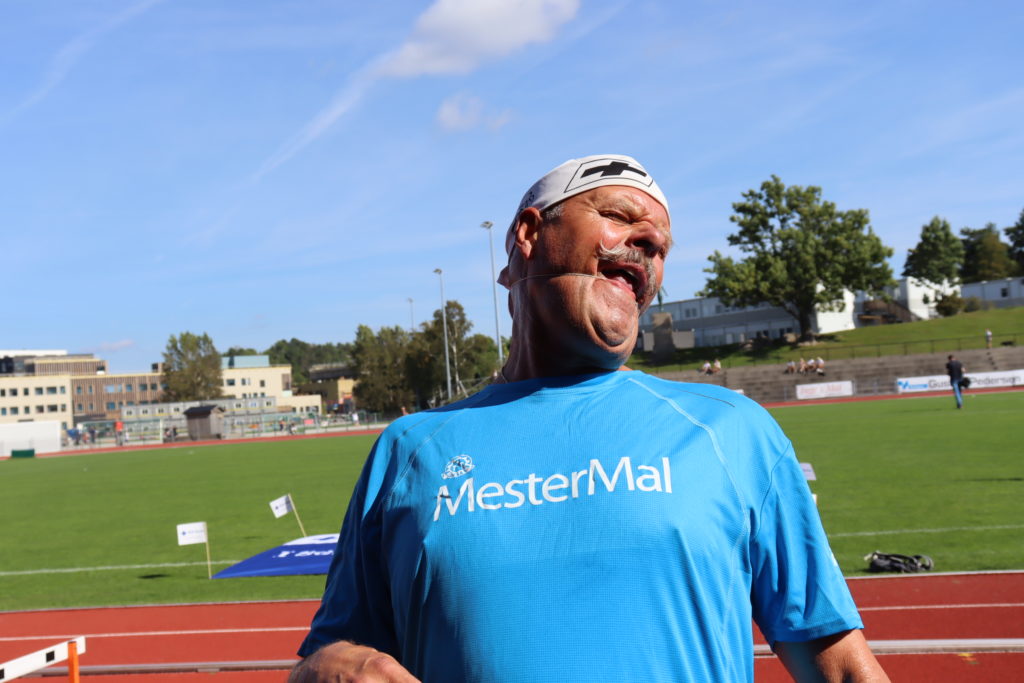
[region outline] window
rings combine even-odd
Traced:
[[[9,390],[11,391],[10,395],[13,397],[18,395],[18,390],[17,388],[13,388]]]
[[[1002,287],[1000,291],[1000,296],[1003,298],[1007,298],[1009,295],[1009,288],[1007,287]]]
[[[260,379],[259,381],[259,385],[261,388],[265,388],[266,386],[266,382],[264,379]]]
[[[94,403],[90,402],[89,405],[89,411],[93,411],[94,409]]]
[[[241,381],[241,385],[244,386],[248,386],[251,384],[251,380],[248,378],[242,378]]]
[[[19,413],[19,408],[17,407],[12,407],[10,410],[10,414],[13,415],[18,415]]]
[[[0,397],[4,397],[6,394],[6,390],[4,389],[0,389]]]
[[[59,392],[58,391],[57,387],[53,386],[54,387],[46,387],[46,394],[49,395],[55,395]]]
[[[76,390],[75,393],[80,395],[80,394],[84,393],[82,391],[82,387],[83,386],[80,385],[76,386]]]
[[[60,404],[60,411],[63,412],[67,412],[67,404]]]
[[[44,392],[43,387],[35,387],[35,394],[38,395],[43,395]]]
[[[61,387],[60,385],[60,394],[66,394],[66,387],[62,385]]]
[[[51,412],[53,413],[58,412],[58,405],[54,404],[50,404],[46,406],[46,410],[47,412]]]
[[[129,406],[133,406],[135,405],[134,401],[128,401],[127,404]]]
[[[94,392],[94,387],[91,385],[89,385],[87,389],[87,393],[89,394],[93,394]]]
[[[116,393],[118,389],[117,385],[111,384],[109,384],[104,386],[104,392],[109,394],[110,393]]]
[[[150,388],[152,391],[156,391],[157,389],[157,385],[156,383],[152,383],[150,384]]]
[[[124,385],[124,391],[127,392],[132,392],[133,390],[133,385],[129,383]]]
[[[0,416],[6,416],[7,414],[7,408],[5,407],[0,407]]]
[[[107,402],[106,404],[106,408],[108,411],[112,411],[116,409],[116,404],[113,402]]]
[[[142,392],[146,392],[148,387],[147,383],[140,383],[139,387],[139,391]]]
[[[36,405],[35,408],[35,412],[38,413],[42,413],[46,410],[45,409],[43,405]]]
[[[231,378],[230,379],[226,379],[225,382],[226,386],[235,386],[235,379]]]
[[[83,411],[83,404],[81,403],[77,403],[76,406],[76,410],[79,412]]]

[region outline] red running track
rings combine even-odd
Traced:
[[[209,662],[258,662],[295,660],[294,652],[316,607],[316,601],[269,602],[31,611],[0,613],[0,663],[77,635],[87,636],[87,650],[81,660],[87,683],[196,683],[216,677],[218,683],[284,681],[285,673],[281,662],[276,670],[92,675],[93,667]],[[849,583],[865,622],[867,638],[878,647],[907,640],[1024,639],[1024,572],[1005,573],[917,575],[851,579]],[[1014,681],[1024,669],[1024,647],[1014,652],[971,651],[969,642],[962,652],[919,654],[882,654],[878,656],[894,681]],[[769,655],[754,661],[757,681],[789,681],[780,663]],[[765,643],[758,633],[755,643]]]

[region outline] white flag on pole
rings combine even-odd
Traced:
[[[194,522],[196,523],[177,524],[177,539],[179,545],[185,545],[203,543],[207,543],[207,529],[206,522]]]
[[[285,495],[269,502],[269,504],[275,517],[279,518],[294,510],[294,506],[290,494]]]

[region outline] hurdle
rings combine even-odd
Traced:
[[[78,656],[86,651],[85,636],[80,636],[0,664],[0,683],[12,680],[59,662],[68,660],[68,677],[69,683],[80,683],[80,676]]]

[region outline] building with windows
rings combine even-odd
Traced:
[[[86,422],[92,423],[120,420],[127,408],[138,414],[151,413],[151,407],[163,404],[162,364],[154,363],[150,372],[107,374],[107,361],[88,354],[69,354],[63,350],[0,350],[0,423],[42,420],[59,421],[64,429]],[[272,399],[272,410],[304,414],[322,414],[320,395],[297,395],[293,393],[290,365],[270,365],[268,356],[223,358],[223,393],[226,399]]]
[[[964,299],[974,297],[993,304],[998,308],[1020,306],[1024,305],[1024,277],[1014,277],[998,280],[977,282],[961,285],[961,295]]]
[[[309,370],[310,381],[300,386],[300,390],[306,394],[318,394],[327,412],[348,414],[355,410],[354,391],[356,380],[355,372],[351,366],[342,363],[314,364]]]
[[[48,375],[44,376],[26,375],[0,375],[0,423],[9,423],[39,421],[59,421],[64,430],[73,425],[70,375]]]
[[[125,407],[143,406],[162,402],[163,389],[162,382],[160,374],[151,373],[78,375],[70,377],[73,393],[75,421],[117,420]]]
[[[639,347],[645,350],[653,350],[654,332],[654,314],[669,313],[674,339],[689,339],[692,333],[692,345],[698,347],[742,343],[757,339],[776,340],[801,335],[798,323],[785,309],[764,303],[745,307],[728,307],[719,298],[710,297],[682,300],[653,306],[641,316]],[[946,285],[937,286],[919,283],[910,278],[902,278],[886,290],[887,299],[876,299],[863,294],[847,292],[844,296],[842,309],[837,311],[818,310],[812,318],[813,334],[830,334],[868,325],[911,321],[937,317],[935,306],[936,293],[954,293],[958,288]],[[964,285],[965,296],[970,285]],[[682,337],[681,332],[691,333]]]

